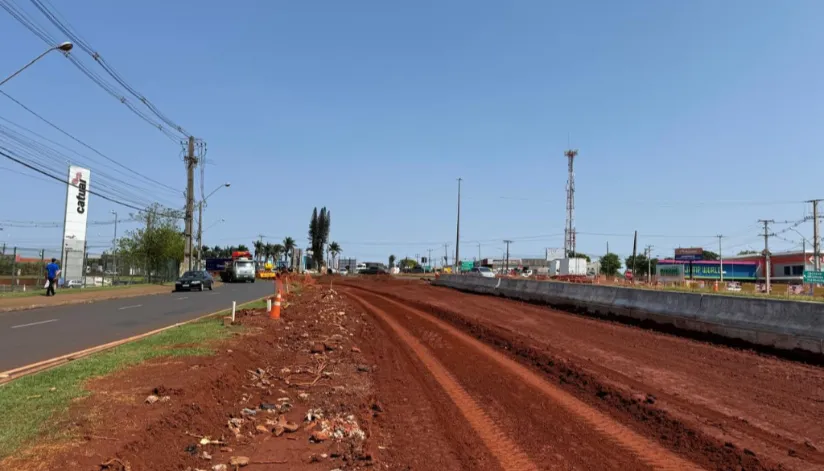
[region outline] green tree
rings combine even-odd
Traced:
[[[411,269],[417,267],[417,262],[413,259],[408,258],[404,258],[399,261],[399,266],[402,270],[407,269]]]
[[[394,255],[390,255],[389,258],[389,268],[394,268],[394,265],[396,260],[396,256]]]
[[[331,214],[324,206],[319,212],[316,206],[313,210],[312,217],[310,221],[309,235],[310,247],[313,253],[313,260],[318,270],[322,269],[324,258],[324,249],[329,237],[331,222]]]
[[[291,267],[292,257],[296,244],[294,239],[290,237],[285,237],[282,244],[284,248],[284,255],[286,258],[288,267]]]
[[[253,243],[254,251],[254,257],[255,261],[260,262],[262,257],[264,253],[264,244],[262,241],[258,240]]]
[[[183,259],[185,240],[178,223],[178,219],[156,204],[138,215],[132,215],[132,219],[141,220],[144,226],[127,232],[125,236],[118,241],[118,257],[120,266],[144,267],[150,279],[158,277],[162,279],[170,279],[176,277],[179,266]]]
[[[621,261],[618,255],[613,253],[608,253],[601,257],[600,264],[600,273],[609,276],[616,276],[621,268]]]
[[[241,244],[237,247],[237,251],[249,251],[249,248],[245,245]]]
[[[755,255],[759,254],[759,252],[754,250],[743,250],[739,252],[738,251],[738,255]]]
[[[658,259],[656,258],[649,259],[645,254],[638,254],[635,258],[635,264],[633,274],[633,276],[648,276],[650,268],[654,274],[657,266]],[[633,256],[626,257],[625,264],[628,269],[633,270]]]
[[[719,260],[719,254],[709,250],[703,250],[703,260],[711,260],[709,261]]]
[[[265,243],[262,248],[263,257],[263,261],[265,262],[269,262],[272,258],[274,253],[273,246],[271,243]]]
[[[284,251],[284,246],[280,244],[275,244],[271,246],[271,255],[273,259],[274,264],[277,265],[277,262],[280,261],[282,255]]]

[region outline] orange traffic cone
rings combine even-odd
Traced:
[[[270,312],[270,319],[280,319],[281,302],[281,298],[280,293],[278,293],[275,298],[275,299],[274,303]]]
[[[713,290],[714,292],[718,292],[719,286],[718,281],[715,281],[714,283]]]

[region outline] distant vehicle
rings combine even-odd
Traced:
[[[356,268],[356,273],[358,273],[367,268],[367,265],[364,263],[357,263]]]
[[[422,267],[418,266],[414,267],[408,272],[413,273],[424,273],[425,271],[426,270]]]
[[[341,276],[345,276],[349,274],[348,269],[344,268],[340,270],[339,273]]]
[[[524,270],[521,274],[522,277],[530,277],[533,275],[533,271],[530,269]]]
[[[468,271],[468,276],[476,276],[488,278],[494,278],[495,274],[490,268],[486,267],[475,267]]]
[[[188,291],[195,290],[202,291],[205,289],[213,290],[214,279],[207,271],[187,271],[175,282],[175,291]]]
[[[67,281],[64,287],[67,288],[82,288],[84,283],[80,280],[76,279],[72,279]]]
[[[387,271],[381,267],[375,266],[371,266],[373,267],[368,267],[363,269],[359,273],[363,275],[383,275],[387,274]]]
[[[232,261],[226,262],[224,270],[220,271],[220,277],[222,281],[227,283],[236,282],[255,282],[256,276],[255,262],[253,261],[251,253],[247,251],[237,251],[232,253]]]

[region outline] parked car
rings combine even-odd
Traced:
[[[486,267],[473,267],[468,273],[469,276],[478,276],[488,278],[494,278],[495,274],[490,268]]]
[[[387,274],[387,271],[381,267],[373,266],[362,269],[359,273],[363,275],[383,275]]]
[[[213,290],[214,279],[207,271],[187,271],[175,282],[175,291],[188,291],[195,290],[202,291],[205,289]]]

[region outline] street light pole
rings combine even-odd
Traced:
[[[231,183],[227,182],[215,189],[200,201],[198,203],[198,234],[197,239],[198,243],[197,252],[197,269],[200,270],[202,265],[202,251],[203,243],[202,238],[203,230],[202,226],[203,218],[203,206],[206,201],[210,197],[219,190],[225,187],[227,188],[230,187]]]
[[[112,210],[111,212],[115,217],[114,229],[113,242],[113,263],[114,267],[115,279],[116,279],[118,274],[117,265],[117,231],[118,215],[116,211]]]
[[[456,240],[455,259],[454,261],[455,265],[455,269],[456,273],[459,273],[460,267],[460,256],[459,252],[460,238],[460,220],[461,198],[461,186],[462,178],[458,178],[458,194],[457,217]]]
[[[61,44],[50,48],[49,48],[34,59],[18,70],[0,82],[0,86],[1,86],[19,74],[39,60],[50,52],[55,50],[59,50],[63,52],[68,52],[72,49],[73,45],[71,42],[65,42]]]

